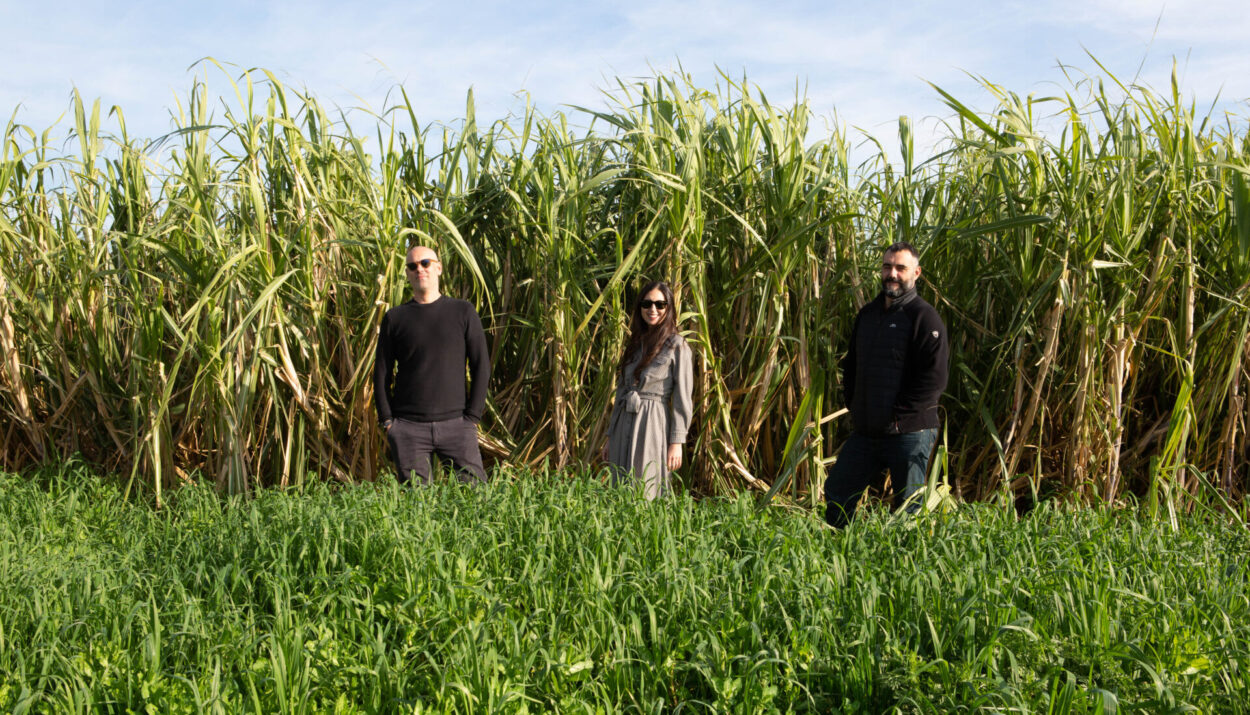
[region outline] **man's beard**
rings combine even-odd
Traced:
[[[882,288],[885,294],[892,299],[899,298],[914,287],[914,282],[908,283],[901,281],[897,281],[892,283],[882,279]]]

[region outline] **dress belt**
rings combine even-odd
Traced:
[[[643,401],[663,402],[664,398],[664,394],[652,393],[640,393],[634,390],[632,390],[626,393],[625,398],[624,408],[626,412],[637,413],[639,410]]]

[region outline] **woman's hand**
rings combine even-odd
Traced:
[[[680,468],[682,464],[682,459],[683,445],[680,443],[673,443],[668,446],[666,463],[668,471],[674,471]]]

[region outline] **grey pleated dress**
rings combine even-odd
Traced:
[[[613,465],[617,483],[626,482],[640,483],[645,498],[651,500],[670,492],[671,476],[666,466],[667,448],[672,443],[685,443],[692,416],[692,368],[691,351],[683,338],[678,335],[672,337],[651,363],[642,372],[640,380],[636,382],[633,373],[640,356],[626,366],[619,378],[608,434],[608,462]]]

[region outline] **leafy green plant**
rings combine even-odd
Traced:
[[[824,466],[847,429],[836,368],[855,310],[874,295],[880,249],[893,240],[909,239],[921,247],[925,294],[945,318],[952,338],[952,381],[942,407],[949,432],[946,473],[957,496],[980,499],[1038,491],[1109,503],[1136,494],[1175,512],[1204,489],[1194,474],[1208,474],[1227,497],[1244,492],[1250,224],[1244,119],[1199,116],[1180,94],[1125,84],[1107,73],[1078,77],[1060,95],[1026,98],[986,82],[996,106],[978,112],[936,86],[952,112],[935,155],[917,156],[910,119],[899,119],[900,162],[869,136],[851,166],[852,140],[841,125],[819,132],[802,94],[777,104],[747,82],[725,76],[709,90],[680,75],[617,83],[603,107],[479,124],[470,92],[462,122],[449,129],[418,122],[421,109],[403,89],[364,131],[261,69],[235,75],[231,98],[210,97],[198,81],[176,110],[176,130],[154,142],[129,136],[121,111],[73,97],[69,143],[9,121],[0,137],[0,403],[11,428],[0,434],[0,463],[13,470],[78,454],[161,501],[196,469],[231,494],[316,480],[368,480],[387,468],[383,440],[373,426],[369,376],[379,315],[407,295],[400,262],[405,245],[431,243],[447,257],[446,289],[476,302],[488,333],[494,370],[482,445],[491,459],[529,466],[593,467],[603,438],[631,289],[648,277],[676,285],[684,329],[697,356],[696,425],[682,481],[699,494],[728,494],[744,489],[817,503]],[[1055,116],[1058,127],[1042,133],[1039,116]],[[231,71],[209,60],[204,71]]]

